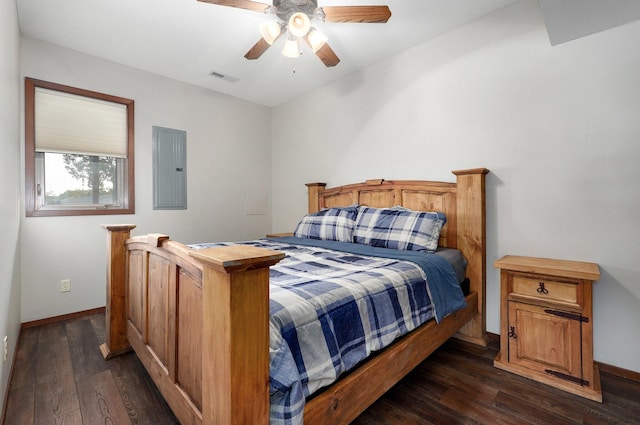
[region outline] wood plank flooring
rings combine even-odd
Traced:
[[[596,403],[494,368],[492,363],[497,351],[497,343],[483,349],[450,340],[352,423],[358,425],[464,424],[564,425],[640,424],[640,384],[603,373],[601,377],[605,403]],[[104,314],[93,315],[22,330],[8,399],[5,425],[85,425],[108,424],[161,425],[178,423],[133,352],[104,362],[98,347],[104,339]]]
[[[22,330],[12,380],[10,384],[5,425],[94,425],[99,424],[124,425],[128,424],[147,425],[177,425],[177,421],[133,352],[105,362],[98,347],[104,340],[105,325],[104,314],[96,314],[76,319]]]

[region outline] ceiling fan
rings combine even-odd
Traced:
[[[260,26],[261,37],[245,55],[246,59],[253,60],[257,59],[278,39],[284,34],[288,33],[282,54],[289,57],[296,57],[300,55],[298,40],[303,39],[311,49],[327,67],[333,67],[341,61],[327,42],[327,38],[311,25],[312,20],[324,22],[375,23],[386,23],[391,16],[391,12],[388,6],[332,6],[318,7],[317,0],[273,0],[273,5],[250,0],[197,0],[202,2],[273,14],[277,17],[276,21],[266,22]]]

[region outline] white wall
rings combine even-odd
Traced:
[[[20,43],[16,6],[14,1],[2,1],[0,5],[0,94],[0,148],[2,152],[0,156],[0,212],[1,234],[0,241],[0,413],[3,409],[10,370],[16,346],[20,321],[20,244],[19,240],[20,222],[20,204],[21,192],[19,168],[20,158],[20,115],[19,111],[20,99],[19,51]],[[5,363],[2,358],[2,339],[8,335],[9,349],[9,360]]]
[[[290,231],[306,211],[306,182],[323,181],[332,186],[374,178],[454,181],[453,169],[485,167],[492,171],[487,177],[487,327],[490,332],[499,333],[499,275],[491,264],[505,254],[526,255],[598,262],[602,279],[594,285],[595,360],[640,372],[640,263],[638,259],[640,183],[640,79],[640,21],[551,48],[538,5],[535,0],[524,0],[381,63],[274,109],[272,142],[273,164],[273,232]]]
[[[22,219],[22,322],[105,306],[105,275],[106,235],[100,225],[106,223],[133,223],[138,225],[134,235],[160,231],[183,243],[208,241],[254,239],[269,232],[271,224],[270,209],[271,152],[270,154],[271,109],[220,94],[31,39],[22,38],[22,75],[133,99],[135,103],[135,171],[136,215],[117,216],[67,217],[35,217]],[[152,206],[152,161],[151,138],[153,125],[185,130],[187,134],[187,163],[188,209],[177,211],[153,211]],[[72,292],[59,293],[59,280],[71,278]],[[264,215],[245,215],[245,202],[254,210],[258,207]]]

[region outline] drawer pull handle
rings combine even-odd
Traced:
[[[548,294],[549,290],[545,288],[545,283],[541,281],[540,283],[539,281],[539,287],[537,288],[537,292],[543,294]]]
[[[509,331],[508,336],[511,338],[517,339],[517,335],[515,331],[515,327],[513,326],[511,326]]]

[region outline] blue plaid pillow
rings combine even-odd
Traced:
[[[329,208],[304,216],[294,231],[294,236],[304,238],[339,241],[344,242],[353,242],[353,231],[357,214],[357,206],[353,206],[340,208]]]
[[[402,250],[410,250],[436,252],[441,229],[446,222],[446,216],[440,212],[422,212],[409,210],[402,208],[381,208],[359,207],[355,228],[353,234],[354,242],[374,246]]]

